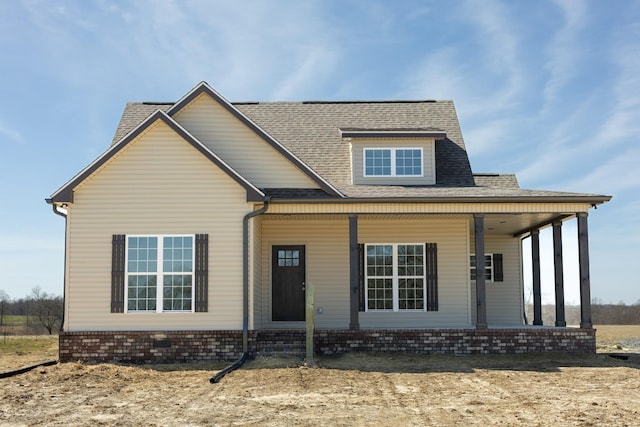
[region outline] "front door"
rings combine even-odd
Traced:
[[[305,321],[305,246],[300,245],[272,246],[272,321]]]

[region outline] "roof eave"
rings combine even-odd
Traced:
[[[360,131],[353,131],[345,130],[340,132],[343,139],[350,138],[404,138],[424,138],[445,139],[447,136],[446,132],[442,131],[378,131],[374,130]]]
[[[594,206],[602,204],[611,200],[612,196],[588,195],[583,196],[560,196],[556,197],[542,196],[489,197],[474,196],[470,197],[386,197],[382,198],[378,197],[373,198],[361,197],[350,197],[330,199],[314,199],[310,198],[300,199],[273,199],[271,204],[303,204],[308,203],[312,204],[325,203],[333,204],[334,203],[408,203],[461,203],[465,204],[476,203],[585,203]]]

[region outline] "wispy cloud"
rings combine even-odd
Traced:
[[[7,125],[0,119],[0,136],[4,136],[0,140],[0,142],[15,143],[23,143],[24,141],[22,134],[18,131]]]
[[[549,104],[556,101],[563,86],[567,84],[580,68],[578,64],[581,60],[584,44],[580,36],[586,22],[587,6],[584,0],[554,0],[555,5],[563,12],[564,24],[555,34],[551,43],[546,50],[547,61],[544,65],[550,76],[545,85],[543,92],[544,103],[543,112],[550,108]]]

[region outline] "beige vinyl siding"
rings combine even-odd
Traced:
[[[263,300],[263,282],[262,277],[263,261],[261,247],[262,249],[262,218],[259,216],[252,219],[249,224],[250,235],[249,242],[250,248],[249,255],[250,275],[250,301],[252,305],[250,312],[250,320],[249,325],[251,329],[261,329],[263,324],[262,302]]]
[[[351,151],[353,178],[353,184],[404,185],[431,185],[435,184],[435,168],[434,139],[413,138],[393,139],[382,138],[368,139],[357,138],[351,142]],[[378,177],[369,177],[364,175],[364,148],[422,148],[423,176],[419,177],[406,177],[400,176]]]
[[[359,242],[364,243],[437,243],[439,310],[434,312],[368,312],[360,313],[360,327],[365,328],[418,328],[463,327],[469,326],[469,311],[468,277],[460,266],[466,263],[468,236],[468,221],[464,220],[424,220],[359,220]]]
[[[460,264],[466,265],[468,234],[468,220],[375,220],[359,219],[359,243],[438,243],[439,312],[360,313],[360,326],[364,328],[416,328],[469,326],[469,312],[468,277]],[[324,313],[315,315],[317,328],[349,328],[349,242],[348,217],[325,219],[312,218],[308,220],[300,218],[288,219],[284,217],[270,218],[267,214],[263,219],[263,242],[262,259],[270,259],[272,245],[305,244],[307,282],[315,285],[316,307],[322,307]],[[271,322],[271,263],[263,262],[263,302],[262,307],[265,328],[301,327],[302,323]]]
[[[68,226],[69,234],[68,271],[66,295],[68,300],[66,329],[70,331],[93,330],[139,330],[240,329],[242,325],[242,216],[252,208],[246,202],[246,192],[243,188],[163,123],[157,122],[132,142],[74,191],[74,204],[69,207]],[[189,234],[206,232],[209,236],[209,305],[207,313],[134,313],[120,314],[110,313],[111,289],[111,243],[113,234]]]
[[[218,103],[205,94],[201,95],[173,116],[175,120],[214,152],[226,163],[257,187],[262,188],[320,188],[316,183],[292,163]]]
[[[263,238],[262,257],[265,261],[263,265],[263,293],[262,314],[265,328],[305,327],[303,322],[271,322],[271,283],[272,279],[271,252],[273,245],[305,245],[306,265],[306,282],[315,285],[315,307],[323,307],[323,313],[315,316],[316,328],[348,328],[349,320],[349,243],[348,218],[327,220],[303,220],[271,219],[266,215],[262,217],[263,227]]]
[[[487,319],[489,326],[510,326],[524,324],[522,311],[523,295],[521,256],[521,242],[519,238],[514,238],[508,235],[504,235],[485,233],[485,253],[490,254],[499,253],[503,254],[503,268],[504,280],[500,282],[486,281]],[[476,302],[476,290],[475,281],[470,281],[470,289],[472,301]],[[471,235],[469,244],[471,249],[470,253],[473,253],[475,245],[473,235]],[[476,320],[476,304],[472,304],[472,318],[474,324]]]

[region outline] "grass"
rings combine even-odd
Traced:
[[[4,315],[2,318],[2,327],[9,326],[26,326],[27,322],[27,316],[21,315]]]
[[[33,354],[47,356],[53,358],[57,358],[58,344],[58,336],[4,336],[0,337],[0,355],[7,355],[14,354],[20,356]]]

